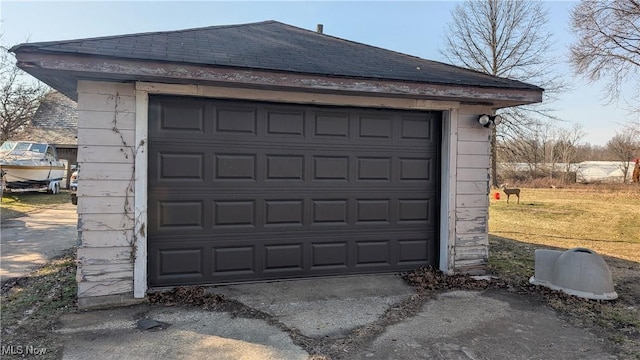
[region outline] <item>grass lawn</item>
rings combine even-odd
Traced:
[[[491,195],[489,229],[489,272],[505,280],[522,293],[541,294],[547,305],[565,316],[575,324],[593,329],[611,344],[616,344],[622,359],[640,359],[640,186],[629,186],[625,189],[611,189],[590,187],[567,189],[522,189],[520,205],[512,198],[508,205],[503,193],[500,200],[495,200]],[[528,278],[534,274],[534,253],[537,248],[568,249],[575,247],[587,247],[603,255],[611,271],[618,299],[614,301],[594,301],[559,295],[528,284]]]
[[[62,190],[59,194],[54,195],[43,192],[8,193],[3,194],[0,204],[0,218],[3,223],[6,220],[22,216],[32,211],[40,209],[44,207],[61,204],[70,203],[70,192]]]
[[[640,262],[640,186],[629,185],[629,190],[612,190],[592,188],[576,189],[522,189],[520,205],[512,197],[508,205],[504,193],[499,201],[491,197],[490,206],[489,232],[493,235],[532,244],[543,245],[567,249],[575,247],[584,247],[589,248],[601,254],[632,261]]]
[[[76,272],[75,257],[71,254],[65,254],[28,276],[2,285],[0,299],[2,303],[1,332],[2,346],[6,348],[12,345],[16,347],[28,345],[46,349],[46,353],[36,358],[43,359],[60,359],[62,355],[62,344],[53,331],[59,316],[64,313],[76,311],[76,293],[77,289],[75,276]]]

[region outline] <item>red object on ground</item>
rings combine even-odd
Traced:
[[[497,192],[495,193],[494,194],[494,199],[496,200],[500,200],[500,194],[501,193]]]

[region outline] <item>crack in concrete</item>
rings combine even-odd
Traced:
[[[288,334],[294,343],[304,349],[310,356],[310,360],[332,360],[351,359],[353,355],[367,345],[385,331],[387,327],[398,323],[417,314],[425,302],[433,297],[422,294],[414,294],[403,300],[389,306],[383,315],[374,322],[356,327],[346,336],[332,338],[327,336],[320,338],[308,336],[278,320],[277,316],[255,309],[236,300],[230,299],[225,299],[221,306],[211,309],[215,311],[227,312],[233,317],[242,317],[263,320]]]

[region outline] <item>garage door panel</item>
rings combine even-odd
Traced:
[[[300,199],[296,199],[294,200],[265,200],[265,210],[264,208],[265,219],[264,223],[266,227],[287,226],[285,227],[296,226],[303,226],[305,222],[304,213],[304,200]]]
[[[314,181],[349,181],[349,156],[340,156],[336,155],[332,156],[321,155],[319,156],[313,156],[312,160],[313,162],[313,173],[312,177]]]
[[[275,180],[306,180],[306,173],[314,180],[345,180],[352,182],[363,180],[381,180],[392,181],[394,172],[400,171],[400,180],[427,180],[426,186],[437,184],[432,174],[437,172],[438,159],[432,154],[406,152],[398,156],[388,153],[375,151],[355,152],[346,157],[342,151],[321,151],[312,149],[280,151],[271,151],[267,149],[257,149],[253,152],[235,151],[226,147],[217,147],[194,152],[192,147],[188,151],[158,146],[158,152],[150,157],[151,170],[156,174],[149,181],[197,180],[204,181],[210,173],[214,180],[222,181],[247,180],[258,181],[262,179]],[[356,169],[355,176],[350,173],[350,169]]]
[[[402,224],[403,223],[413,223],[422,222],[427,223],[430,219],[431,211],[430,207],[431,199],[398,199],[398,222]]]
[[[356,199],[356,215],[355,220],[357,224],[364,224],[362,223],[370,224],[375,223],[388,225],[392,220],[391,208],[392,209],[391,199]]]
[[[196,282],[206,280],[205,259],[205,254],[204,247],[193,247],[185,244],[179,248],[170,248],[164,249],[152,247],[150,249],[149,268],[153,270],[151,273],[158,282],[168,282],[172,283],[179,282]]]
[[[177,194],[173,194],[165,196],[161,199],[156,199],[148,203],[148,222],[147,226],[150,232],[158,234],[194,234],[206,232],[211,226],[211,221],[208,214],[211,213],[210,203],[207,199],[200,196],[194,195],[185,196]]]
[[[410,181],[421,180],[428,181],[431,179],[432,167],[432,162],[430,158],[399,158],[400,172],[400,180],[405,181],[409,180]]]
[[[217,283],[331,275],[399,271],[436,263],[439,181],[439,113],[319,107],[197,99],[187,99],[152,96],[150,100],[150,122],[148,228],[150,282],[152,286]],[[199,136],[189,137],[184,132],[202,130]],[[181,111],[186,113],[185,124],[178,123]]]
[[[161,104],[150,102],[148,115],[149,121],[149,126],[148,130],[150,138],[171,140],[176,139],[202,140],[203,141],[210,137],[213,130],[213,124],[210,119],[213,115],[212,105],[193,99],[173,99]]]
[[[304,249],[303,244],[300,243],[296,244],[282,244],[264,245],[264,273],[283,272],[296,272],[303,273],[304,269]]]
[[[345,240],[341,242],[311,242],[310,246],[311,248],[311,259],[310,270],[315,271],[342,271],[348,268],[348,244]]]
[[[348,199],[311,199],[312,205],[312,224],[315,225],[319,224],[328,225],[348,225]]]
[[[158,202],[158,229],[165,229],[178,228],[182,231],[204,230],[204,202],[201,200],[183,201],[162,201]]]
[[[253,191],[229,193],[205,194],[197,191],[190,193],[175,193],[164,195],[163,199],[149,203],[149,228],[158,234],[177,234],[192,235],[208,232],[213,234],[230,231],[279,231],[283,229],[293,231],[300,227],[302,232],[311,230],[315,227],[336,227],[355,226],[359,229],[370,227],[378,228],[391,225],[398,229],[433,225],[438,220],[435,218],[437,201],[434,197],[426,198],[429,193],[420,191],[391,194],[387,197],[379,197],[385,192],[379,191],[366,192],[361,189],[351,191],[334,191],[322,198],[312,192],[298,193],[290,189],[290,194],[283,194],[274,190],[275,194]],[[159,195],[155,193],[150,195],[154,197]]]
[[[196,257],[193,253],[184,260],[177,261],[177,256],[169,256],[176,252],[190,252],[195,243],[189,242],[177,248],[175,244],[156,244],[161,250],[151,250],[164,256],[160,261],[171,262],[172,268],[165,269],[150,277],[153,283],[160,286],[182,283],[216,283],[252,280],[345,274],[353,274],[365,272],[389,272],[390,267],[397,271],[407,270],[435,261],[432,234],[427,232],[410,234],[379,233],[357,234],[351,236],[339,235],[289,236],[285,233],[249,241],[246,236],[226,237],[214,243],[202,240],[203,253],[210,255],[202,260],[208,266],[200,266],[195,271]]]
[[[392,125],[393,116],[389,115],[387,116],[360,116],[358,123],[358,134],[361,139],[368,139],[385,140],[390,141],[392,138]]]
[[[254,275],[256,272],[256,261],[255,263],[256,246],[250,245],[248,246],[227,246],[229,247],[219,246],[213,247],[211,254],[212,270],[211,277],[240,276]]]
[[[392,165],[392,157],[378,157],[365,156],[357,158],[357,181],[391,181]]]
[[[176,180],[199,181],[203,181],[205,176],[205,153],[183,152],[159,152],[157,158],[158,180]]]
[[[149,118],[155,120],[151,124],[155,126],[149,126],[149,133],[158,136],[174,136],[177,134],[184,136],[203,137],[207,130],[205,127],[208,114],[207,104],[201,101],[180,99],[182,100],[167,100],[160,106],[157,104],[151,104],[149,108]]]
[[[393,265],[391,242],[387,240],[379,240],[375,241],[356,241],[356,262],[355,266],[359,268],[372,267],[388,267]]]
[[[184,133],[205,133],[205,108],[204,104],[182,103],[173,103],[167,106],[163,106],[162,111],[162,120],[159,125],[159,131],[180,131]]]
[[[435,133],[435,122],[436,120],[430,117],[406,116],[402,116],[401,121],[401,140],[424,140],[437,143],[439,134]]]
[[[252,107],[234,107],[218,106],[215,111],[215,131],[226,135],[231,134],[247,136],[246,135],[257,135],[257,109]]]
[[[248,227],[252,228],[256,227],[256,201],[230,200],[214,200],[213,212],[214,220],[213,227],[238,228],[244,228]]]
[[[390,181],[363,181],[356,184],[340,186],[340,181],[310,181],[306,182],[292,181],[272,181],[267,184],[260,184],[261,190],[257,192],[251,181],[237,181],[232,184],[221,180],[209,182],[221,185],[216,189],[205,186],[198,182],[189,182],[189,189],[179,189],[178,182],[166,181],[154,186],[153,194],[157,195],[176,192],[183,195],[200,194],[204,196],[228,193],[230,189],[238,196],[248,193],[253,194],[263,194],[269,196],[278,195],[289,196],[295,192],[296,196],[305,196],[311,194],[322,196],[329,194],[335,194],[340,197],[346,195],[370,194],[374,192],[383,193],[388,196],[403,196],[403,194],[410,194],[409,196],[423,197],[423,194],[433,194],[437,186],[416,186]],[[285,193],[282,189],[283,185],[288,187]]]
[[[281,136],[297,138],[304,138],[306,134],[305,131],[305,112],[300,110],[296,111],[292,111],[267,109],[267,123],[266,132],[267,136]]]
[[[350,135],[350,113],[316,113],[314,119],[313,136],[321,138],[339,138],[348,139]]]
[[[427,238],[406,238],[398,240],[398,265],[403,265],[407,266],[418,265],[426,263],[433,263],[435,260],[435,255],[432,242]]]
[[[215,153],[215,166],[214,164],[215,171],[214,180],[228,180],[226,181],[239,180],[243,181],[250,180],[255,181],[257,172],[256,165],[256,155],[250,154]]]
[[[305,155],[283,155],[267,154],[265,157],[265,166],[266,180],[270,181],[275,180],[304,181]]]

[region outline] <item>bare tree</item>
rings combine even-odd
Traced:
[[[640,141],[640,116],[635,120],[628,120],[628,121],[624,126],[624,131],[629,132],[633,134],[632,136],[638,141]]]
[[[561,78],[552,74],[554,57],[549,56],[551,49],[551,32],[547,29],[548,13],[541,2],[528,1],[484,0],[482,1],[466,1],[457,5],[452,12],[452,18],[446,34],[444,48],[441,52],[450,62],[488,74],[537,84],[545,89],[544,97],[545,101],[549,100],[558,92],[564,89],[565,85]],[[496,146],[497,137],[503,138],[506,145],[519,138],[530,138],[529,134],[541,118],[554,118],[551,114],[552,109],[539,106],[523,106],[499,111],[505,121],[496,129],[492,129],[491,140],[491,176],[493,185],[497,187]]]
[[[568,176],[570,173],[572,165],[578,161],[578,146],[585,134],[579,125],[575,124],[571,129],[559,129],[557,141],[554,147],[553,146],[554,159],[563,164],[564,168],[562,174],[562,182],[565,183],[569,180]]]
[[[24,129],[29,124],[39,105],[42,98],[48,88],[41,83],[31,80],[28,75],[18,68],[6,48],[0,46],[0,141],[5,141]]]
[[[575,162],[592,161],[611,161],[611,154],[607,151],[605,146],[595,145],[588,143],[582,143],[577,146],[578,152],[578,157]]]
[[[606,79],[606,92],[610,101],[620,99],[622,86],[626,83],[635,85],[636,96],[631,96],[630,110],[640,113],[640,104],[637,99],[640,91],[640,0],[603,0],[601,1],[583,1],[574,8],[572,15],[572,28],[577,38],[576,42],[571,45],[571,62],[576,72],[583,75],[592,82],[602,79]]]
[[[635,154],[640,151],[640,139],[637,132],[629,131],[624,131],[620,132],[616,132],[615,136],[607,142],[607,149],[615,156],[616,160],[620,162],[619,168],[623,171],[623,182],[626,183],[631,161],[634,159]]]
[[[497,178],[499,183],[505,181],[504,176],[520,181],[530,180],[544,176],[550,170],[546,165],[552,161],[551,155],[553,146],[555,143],[555,129],[549,126],[535,126],[532,131],[520,137],[514,139],[502,140],[497,141],[497,162],[501,163],[501,172]]]

